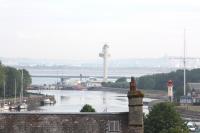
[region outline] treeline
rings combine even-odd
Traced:
[[[183,88],[184,82],[183,84],[184,79],[183,74],[183,70],[178,70],[173,72],[167,73],[157,74],[145,76],[138,78],[137,83],[138,88],[144,89],[148,90],[146,89],[162,90],[166,90],[167,92],[167,82],[168,80],[172,80],[174,83],[174,92],[176,97],[178,98],[183,95]],[[193,69],[191,70],[187,70],[186,73],[186,81],[189,82],[200,82],[200,69]]]
[[[183,70],[178,70],[168,73],[155,74],[151,75],[142,76],[138,78],[136,78],[137,83],[137,87],[140,89],[149,90],[162,90],[167,91],[167,81],[169,80],[173,80],[174,84],[174,92],[176,97],[178,98],[183,95],[183,83],[184,79],[183,74]],[[114,82],[102,83],[102,85],[106,87],[121,88],[127,88],[129,87],[129,83],[128,83],[126,78],[121,78]],[[189,82],[200,82],[200,69],[194,69],[190,70],[186,70],[186,81]]]
[[[20,95],[22,82],[21,83],[22,75],[22,69],[17,70],[16,68],[11,67],[2,65],[0,61],[0,97],[3,98],[4,94],[4,81],[5,83],[5,89],[6,87],[5,96],[8,97],[14,97],[15,93],[15,79],[16,81],[16,88],[17,96],[19,96]],[[32,82],[31,77],[28,71],[24,69],[23,70],[23,83],[24,81],[23,86],[25,91],[25,87],[26,89],[31,83]]]
[[[125,77],[123,77],[118,79],[114,82],[103,82],[102,85],[103,87],[107,87],[118,88],[129,88],[129,83]]]

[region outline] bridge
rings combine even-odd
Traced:
[[[93,76],[95,75],[89,76],[80,76],[82,75],[77,76],[63,75],[31,75],[31,77],[36,78],[58,78],[63,79],[78,78],[92,78],[90,77],[99,78],[103,78],[103,76]],[[122,77],[129,78],[131,77],[125,76],[108,76],[108,79],[117,79]]]

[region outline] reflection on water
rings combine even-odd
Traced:
[[[47,105],[39,107],[33,110],[33,111],[42,112],[80,112],[81,109],[85,104],[89,104],[93,106],[97,112],[127,112],[128,110],[128,99],[126,94],[121,94],[112,92],[96,91],[81,91],[61,90],[42,90],[41,93],[47,95],[54,95],[56,102],[54,105]],[[148,111],[146,106],[144,106],[144,112],[147,113]],[[152,101],[152,99],[144,98],[144,101]],[[28,92],[38,93],[38,91],[34,90],[32,90]]]

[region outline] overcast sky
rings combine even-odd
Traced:
[[[110,51],[112,59],[134,58],[159,57],[166,55],[171,56],[183,56],[183,32],[186,27],[187,56],[192,56],[199,57],[200,49],[200,0],[134,0],[92,0],[0,0],[0,57],[18,57],[46,59],[99,59],[98,54],[101,50],[104,43],[108,43],[110,46]]]

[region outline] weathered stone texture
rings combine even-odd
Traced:
[[[143,103],[143,98],[137,97],[139,98],[136,98],[129,96],[129,105],[142,105]]]
[[[128,114],[127,112],[125,113],[104,113],[100,114],[96,113],[88,113],[66,114],[54,114],[44,113],[40,114],[40,113],[35,114],[31,113],[4,113],[0,114],[0,133],[109,133],[108,130],[108,122],[111,121],[119,121],[120,123],[120,132],[117,133],[128,133]],[[114,133],[116,132],[111,132]]]
[[[144,131],[143,127],[129,127],[128,132],[129,133],[143,133]]]
[[[134,78],[131,78],[130,87],[130,91],[128,92],[129,108],[128,122],[129,126],[128,133],[142,133],[144,132],[143,115],[143,100],[144,94],[140,91],[136,89],[136,82]]]
[[[142,113],[143,109],[140,107],[135,107],[133,108],[129,108],[129,112],[133,112],[134,113],[130,113],[129,116],[129,125],[143,125],[143,118],[142,120],[143,116],[143,111]]]

